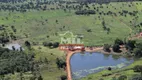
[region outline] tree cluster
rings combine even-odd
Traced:
[[[13,73],[14,74],[16,72],[23,72],[32,71],[33,69],[33,62],[34,54],[27,54],[23,52],[16,51],[12,51],[6,48],[0,48],[0,75],[5,75],[6,74]]]
[[[80,11],[76,11],[75,14],[78,15],[86,15],[93,14],[97,13],[93,10],[78,10]]]
[[[142,57],[142,43],[137,43],[135,48],[134,48],[133,52],[136,58],[137,57]]]
[[[56,63],[58,68],[60,69],[61,68],[65,68],[66,67],[66,63],[65,60],[58,58],[56,58]]]
[[[51,43],[53,42],[43,42],[43,46],[45,46],[51,48],[55,48],[59,47],[59,42]]]
[[[120,45],[123,45],[124,43],[122,40],[117,38],[114,42],[113,49],[114,52],[121,52],[120,49]]]

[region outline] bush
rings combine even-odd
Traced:
[[[128,50],[132,50],[136,47],[135,46],[136,41],[134,40],[129,40],[126,44],[127,51]]]
[[[40,75],[38,78],[38,80],[43,80],[42,76]]]
[[[120,52],[120,48],[119,44],[114,44],[113,47],[113,51],[116,52]]]
[[[111,46],[107,44],[104,44],[104,48],[103,46],[104,51],[108,52],[112,51],[110,49]]]
[[[61,78],[61,80],[67,80],[67,76],[65,75],[63,75],[59,78]]]
[[[75,14],[78,15],[85,15],[89,14],[93,14],[97,13],[93,10],[78,10],[80,11],[76,11]]]
[[[115,44],[123,45],[124,44],[122,40],[118,39],[116,39],[115,42]]]
[[[135,57],[142,57],[142,50],[138,48],[135,48],[133,51],[135,55]]]
[[[53,46],[53,43],[49,42],[43,42],[43,45],[47,47],[49,47]]]
[[[7,37],[1,37],[0,35],[0,43],[5,43],[9,42],[9,38]]]
[[[31,45],[29,41],[25,41],[25,46],[29,46],[27,47],[31,46]]]
[[[58,68],[60,69],[61,68],[65,68],[66,66],[66,62],[62,59],[56,58],[56,63]]]
[[[25,45],[30,51],[31,49],[31,43],[29,41],[25,41]]]
[[[111,71],[113,69],[110,67],[108,67],[108,70]]]
[[[43,42],[43,46],[49,47],[52,48],[52,47],[55,48],[59,47],[59,42],[52,43],[50,42]]]
[[[55,48],[59,47],[59,42],[55,42],[53,45],[53,48]]]
[[[141,72],[142,74],[142,65],[137,65],[133,68],[134,72]]]

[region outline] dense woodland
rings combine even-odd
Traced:
[[[102,3],[115,2],[120,2],[133,1],[142,1],[140,0],[73,0],[73,2],[96,2],[101,3],[102,1]],[[29,0],[0,0],[0,2],[6,2],[4,3],[10,2],[14,3],[27,1]],[[69,1],[67,0],[36,0],[37,1],[55,1],[55,2],[59,1],[64,2],[65,1]],[[34,2],[35,0],[33,0]],[[31,0],[31,1],[32,1],[32,0]]]
[[[0,67],[1,65],[0,70],[0,75],[4,75],[10,73],[14,74],[14,72],[22,72],[33,71],[33,62],[34,54],[25,54],[24,52],[14,51],[9,50],[4,48],[0,48]]]
[[[11,12],[16,11],[25,12],[29,10],[35,10],[33,9],[38,10],[44,10],[42,11],[47,10],[54,10],[63,9],[65,12],[69,10],[82,10],[84,5],[85,6],[89,9],[91,8],[87,5],[91,3],[107,4],[110,2],[115,1],[119,2],[122,1],[126,2],[127,1],[129,2],[133,0],[80,0],[71,2],[69,1],[64,1],[60,0],[62,1],[58,0],[60,1],[56,0],[55,1],[39,0],[28,0],[30,1],[26,0],[0,0],[0,2],[2,2],[0,6],[0,10],[9,11]],[[51,5],[54,4],[52,5],[57,4],[56,8],[53,8],[47,9],[47,6],[45,5]],[[70,4],[75,4],[73,3],[78,3],[81,5],[72,5]],[[8,3],[8,2],[12,3],[10,4],[5,5],[4,3]],[[64,6],[63,4],[65,3],[68,4]],[[96,8],[97,12],[99,11],[98,7],[97,10]],[[18,3],[22,3],[23,4],[18,4]],[[128,12],[127,10],[126,14]],[[91,13],[92,15],[92,10]],[[94,11],[93,14],[95,13]],[[27,1],[29,2],[26,2]]]

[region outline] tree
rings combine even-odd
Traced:
[[[142,43],[137,43],[136,46],[136,48],[138,48],[142,50]]]
[[[43,42],[43,45],[49,47],[53,46],[53,43],[49,42]]]
[[[134,46],[136,47],[134,48],[133,52],[135,55],[135,57],[142,57],[142,43],[138,43]]]
[[[120,52],[120,48],[119,44],[114,44],[113,47],[113,51],[116,52]]]
[[[95,14],[97,13],[93,10],[79,10],[74,13],[77,15],[87,15],[91,14]]]
[[[57,25],[58,24],[58,20],[56,20]]]
[[[125,43],[123,41],[117,38],[114,43],[116,44],[123,45]]]
[[[108,67],[108,70],[111,71],[113,69],[110,67]]]
[[[106,30],[107,29],[105,21],[102,21],[103,29]]]
[[[63,75],[59,78],[61,78],[61,80],[67,80],[67,76],[65,75]]]
[[[142,76],[142,65],[137,65],[133,68],[134,72],[140,72]]]
[[[60,69],[61,68],[65,68],[66,66],[66,62],[62,59],[56,58],[56,63],[58,68]]]
[[[135,55],[135,57],[142,57],[142,49],[137,48],[136,47],[133,51]]]
[[[136,46],[135,47],[136,41],[134,40],[129,40],[126,44],[126,46],[127,50],[131,50],[130,51],[134,49]]]
[[[5,43],[9,42],[9,40],[8,36],[4,35],[5,33],[1,36],[0,37],[0,43]]]
[[[16,29],[12,29],[14,30],[12,31],[16,33],[18,31]]]
[[[31,46],[30,42],[29,41],[25,41],[25,45],[27,46]]]
[[[59,42],[55,42],[53,45],[53,48],[55,48],[59,47]]]
[[[38,80],[43,80],[42,76],[40,75],[38,78]]]
[[[90,29],[88,29],[87,32],[92,32],[92,30]]]
[[[2,46],[4,47],[5,45],[3,42]]]
[[[111,33],[110,32],[110,28],[107,28],[107,34]]]
[[[29,41],[25,41],[25,46],[29,47],[27,48],[30,49],[31,49],[31,45]]]
[[[47,58],[45,58],[44,61],[47,65],[49,62]]]
[[[24,76],[23,78],[23,73],[21,71],[20,73],[19,77],[20,75],[20,80],[23,80]]]
[[[110,49],[111,46],[107,44],[104,44],[104,48],[103,46],[104,51],[108,52],[112,51]]]

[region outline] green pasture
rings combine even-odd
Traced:
[[[76,35],[80,34],[84,36],[82,40],[83,40],[84,44],[90,46],[94,46],[106,44],[113,44],[113,41],[117,38],[119,38],[123,40],[129,36],[134,35],[137,31],[137,29],[129,22],[131,21],[135,23],[135,24],[139,24],[142,20],[142,5],[138,5],[135,3],[142,3],[142,2],[133,2],[134,6],[130,7],[127,6],[131,3],[122,2],[118,3],[117,2],[113,2],[109,4],[103,4],[103,8],[99,10],[105,12],[109,11],[116,12],[118,16],[104,15],[99,15],[99,13],[98,13],[94,15],[75,15],[74,10],[71,10],[71,12],[65,12],[62,10],[51,10],[41,11],[31,10],[27,12],[22,13],[14,11],[14,12],[5,11],[1,11],[0,14],[0,25],[5,25],[9,26],[7,29],[8,32],[12,32],[10,26],[14,25],[18,32],[14,33],[17,37],[18,40],[23,41],[27,40],[31,42],[36,42],[40,44],[36,46],[32,46],[32,47],[36,54],[35,60],[40,61],[38,60],[42,60],[45,58],[49,59],[50,63],[49,65],[45,65],[42,67],[40,72],[44,80],[58,80],[61,75],[65,74],[65,71],[61,70],[58,69],[56,65],[56,61],[55,61],[57,57],[64,58],[65,54],[65,53],[60,51],[57,49],[50,49],[46,47],[43,47],[42,44],[44,41],[49,42],[60,42],[60,40],[61,36],[58,34],[63,34],[67,31],[73,32],[75,36]],[[114,75],[106,77],[102,77],[101,75],[110,72],[106,70],[96,74],[92,74],[80,80],[97,80],[101,77],[106,80],[110,80]],[[123,10],[127,10],[129,11],[138,10],[139,12],[137,16],[139,17],[135,22],[135,17],[129,15],[123,16],[119,16],[118,12]],[[120,74],[123,74],[130,76],[138,73],[135,73],[131,70],[127,71],[120,72]],[[107,31],[103,30],[102,22],[104,19],[107,28],[110,28],[110,31],[107,35]],[[130,68],[142,62],[142,60],[138,60],[140,61],[136,61],[131,65],[127,68]],[[14,75],[9,75],[11,76],[13,80],[19,80],[14,76],[18,76],[18,73]],[[100,5],[94,3],[95,7],[100,7]],[[90,9],[94,9],[92,5],[94,4],[90,4]],[[55,7],[55,5],[51,5],[48,7]],[[91,32],[87,32],[87,30],[91,30]],[[142,41],[142,39],[141,39],[137,41]],[[23,75],[27,76],[26,73]]]
[[[0,24],[10,25],[14,25],[16,27],[17,31],[16,35],[17,35],[19,39],[20,39],[38,42],[42,43],[44,41],[54,42],[56,41],[60,42],[60,38],[59,34],[62,34],[67,31],[71,31],[72,32],[76,35],[76,34],[80,34],[84,35],[83,41],[85,44],[86,45],[102,45],[106,43],[108,43],[112,44],[112,41],[116,39],[117,38],[123,39],[128,37],[130,33],[131,34],[134,34],[135,30],[134,32],[133,25],[129,22],[131,21],[135,18],[134,17],[129,15],[125,16],[121,16],[118,14],[115,16],[99,15],[98,13],[95,15],[86,16],[75,15],[73,10],[70,12],[65,12],[62,10],[57,10],[51,11],[53,10],[41,11],[32,10],[24,13],[16,12],[11,12],[5,11],[7,12],[2,11],[0,14]],[[103,8],[100,8],[100,11],[106,12],[109,11],[118,12],[122,10],[127,10],[129,11],[138,10],[136,9],[140,10],[140,6],[138,5],[136,5],[136,7],[134,2],[132,7],[128,7],[128,5],[131,3],[122,2],[118,3],[116,2],[112,2],[114,3],[107,4],[103,4]],[[108,32],[103,30],[102,21],[104,20],[105,22],[107,27],[110,28],[110,33],[108,34],[106,33]],[[142,14],[140,11],[138,15],[139,16],[138,20],[134,23],[136,24],[140,24],[138,23],[142,20],[141,15]],[[100,5],[94,3],[95,7],[100,7]],[[90,4],[91,9],[93,9],[93,4]],[[91,29],[92,32],[87,32],[88,29]],[[28,38],[25,38],[25,35],[28,35]],[[58,20],[58,23],[56,23],[56,20]],[[65,28],[62,27],[65,26]],[[62,29],[62,30],[59,29],[63,28]],[[99,16],[100,18],[97,17]],[[48,38],[46,37],[49,36]]]

